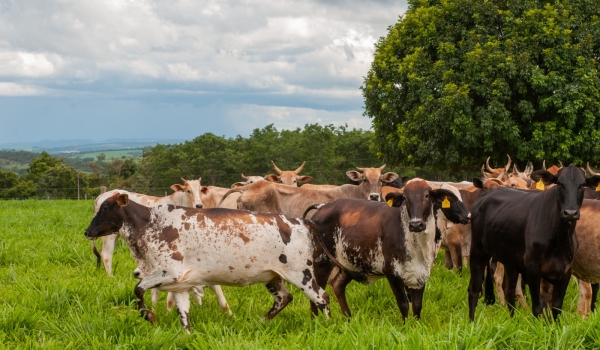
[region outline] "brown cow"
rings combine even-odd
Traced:
[[[408,314],[408,302],[404,287],[411,288],[410,295],[413,305],[413,313],[417,319],[420,315],[423,291],[430,274],[436,250],[436,216],[444,215],[449,221],[466,223],[469,217],[467,210],[452,191],[444,189],[433,190],[423,179],[413,179],[406,184],[403,193],[391,193],[385,198],[393,203],[391,208],[385,203],[352,199],[342,199],[323,205],[314,205],[308,208],[319,208],[312,218],[322,238],[324,246],[348,270],[367,276],[367,281],[371,282],[384,277],[389,281],[404,320]],[[333,290],[344,314],[351,315],[345,296],[346,286],[355,278],[346,272],[334,273],[334,277],[330,279]],[[335,267],[328,259],[315,259],[316,281],[323,289]],[[316,305],[310,306],[315,311]]]
[[[307,207],[315,203],[328,203],[340,198],[349,198],[370,199],[379,202],[382,181],[390,182],[399,176],[395,173],[389,172],[382,175],[381,171],[385,166],[378,168],[356,168],[363,172],[349,171],[345,174],[352,179],[364,181],[359,185],[344,185],[333,188],[317,190],[308,189],[303,186],[298,188],[269,182],[259,182],[246,186],[230,190],[223,198],[223,202],[230,194],[236,192],[243,193],[238,200],[238,209],[250,210],[260,212],[276,212],[292,217],[301,217]]]
[[[507,154],[508,159],[508,163],[502,168],[492,168],[489,164],[490,157],[488,157],[484,165],[488,168],[486,169],[491,173],[490,176],[492,178],[498,178],[502,173],[502,177],[500,177],[500,180],[506,181],[507,177],[508,179],[509,170],[511,163],[511,159],[509,155]]]

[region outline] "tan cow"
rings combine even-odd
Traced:
[[[217,208],[223,197],[231,189],[212,186],[201,186],[200,197],[205,209],[212,208]],[[229,195],[226,200],[222,203],[220,207],[224,208],[233,209],[237,209],[237,200],[241,195],[238,193],[234,193]]]
[[[316,190],[299,187],[285,186],[280,184],[267,182],[259,182],[246,186],[230,190],[223,198],[223,202],[230,194],[236,192],[243,193],[238,200],[238,209],[242,209],[260,212],[276,212],[292,217],[302,217],[305,209],[316,203],[328,203],[340,198],[351,198],[368,199],[376,201],[380,200],[382,181],[391,182],[399,176],[391,171],[381,175],[381,171],[385,166],[377,168],[356,168],[360,171],[350,171],[346,173],[349,178],[356,181],[365,180],[359,185],[347,184],[333,188]]]
[[[504,168],[492,168],[489,164],[490,157],[488,157],[485,163],[485,165],[490,173],[490,178],[498,178],[499,175],[502,174],[502,177],[499,178],[504,181],[508,178],[509,170],[511,163],[511,159],[509,155],[507,154],[508,159],[508,163],[506,164]]]
[[[278,168],[273,161],[271,161],[272,165],[273,165],[274,169],[279,175],[270,174],[264,177],[265,179],[272,182],[279,183],[289,186],[298,186],[298,182],[308,182],[314,179],[310,176],[300,176],[298,175],[303,168],[305,164],[305,162],[302,163],[299,168],[293,171],[283,171]]]
[[[231,184],[231,188],[235,188],[241,186],[247,185],[258,181],[265,181],[266,179],[265,177],[259,176],[245,176],[242,172],[241,177],[246,181],[238,182],[237,182],[232,185]]]

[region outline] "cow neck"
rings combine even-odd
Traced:
[[[130,201],[127,205],[122,208],[123,210],[124,221],[123,224],[126,232],[128,232],[128,237],[123,237],[126,239],[135,241],[140,238],[143,233],[143,229],[148,225],[151,220],[151,209],[140,204]]]
[[[364,180],[358,185],[354,185],[348,184],[340,186],[339,190],[340,189],[346,198],[350,198],[367,199],[370,192],[370,188]]]
[[[542,195],[542,203],[547,203],[546,205],[552,206],[549,210],[541,212],[551,212],[556,219],[552,221],[552,229],[547,233],[552,242],[556,245],[558,249],[564,253],[571,262],[573,260],[575,252],[575,248],[573,245],[573,237],[575,233],[576,221],[566,221],[561,219],[561,208],[558,202],[558,186],[554,186],[549,189],[544,191]]]
[[[419,288],[423,287],[429,278],[431,269],[435,258],[435,250],[436,244],[435,240],[436,232],[436,226],[435,217],[433,211],[433,205],[431,206],[429,218],[426,222],[426,230],[423,232],[410,232],[409,227],[410,216],[405,202],[400,206],[400,216],[405,236],[406,248],[407,253],[406,260],[401,268],[401,275],[406,285],[412,288]]]

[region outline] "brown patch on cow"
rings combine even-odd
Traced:
[[[167,206],[168,212],[172,212],[175,208],[173,205],[169,205]]]
[[[229,269],[230,271],[234,270],[234,267],[230,266],[229,265]]]
[[[183,260],[183,256],[180,252],[176,251],[171,254],[171,258],[175,260],[181,261]]]
[[[245,267],[247,269],[248,269],[252,266],[250,264],[246,264]]]
[[[158,236],[159,240],[164,241],[168,243],[172,243],[173,242],[179,238],[179,234],[178,230],[171,225],[164,227],[161,231]]]
[[[184,225],[185,230],[189,230],[191,226],[192,225],[188,222],[185,222]]]
[[[346,227],[352,226],[356,226],[360,219],[360,213],[356,212],[354,212],[354,213],[342,215],[340,219],[340,224]]]
[[[240,234],[238,235],[244,242],[244,244],[247,244],[250,240],[249,238],[242,233],[238,233]]]
[[[200,262],[202,260],[199,258],[197,258],[197,261]]]
[[[181,218],[184,222],[187,218],[188,217],[184,214],[182,214]]]
[[[292,229],[286,224],[278,220],[278,224],[279,232],[281,236],[283,243],[287,245],[290,242],[291,238]]]

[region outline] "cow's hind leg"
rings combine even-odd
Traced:
[[[518,279],[519,275],[517,271],[511,268],[505,266],[504,271],[504,276],[502,288],[504,291],[506,299],[506,303],[508,308],[510,312],[511,317],[515,316],[514,315],[516,296],[516,289],[519,278]]]
[[[190,305],[189,291],[182,292],[172,293],[175,301],[180,318],[180,321],[185,331],[189,333],[190,331],[189,317]]]
[[[116,243],[118,237],[115,233],[110,235],[104,236],[102,238],[102,246],[101,251],[102,261],[104,265],[105,270],[108,276],[112,276],[112,260]]]
[[[315,258],[314,263],[314,267],[315,277],[316,281],[320,288],[325,290],[328,280],[328,279],[331,274],[333,267],[329,262],[325,261],[317,261]],[[311,301],[310,305],[313,317],[318,316],[318,312],[319,308],[315,302]]]
[[[265,284],[265,285],[274,298],[274,304],[265,317],[266,319],[270,320],[276,316],[288,303],[292,301],[293,297],[289,292],[285,286],[282,277],[277,277]]]
[[[600,285],[597,283],[591,285],[592,289],[592,297],[590,307],[591,312],[594,312],[595,310],[595,305],[597,298],[599,287]]]
[[[156,269],[146,276],[138,283],[134,289],[134,293],[137,299],[137,305],[142,317],[151,322],[155,322],[155,317],[152,311],[147,308],[144,301],[144,295],[147,290],[151,288],[156,288],[162,285],[171,284],[176,278],[165,269]]]
[[[485,288],[484,292],[485,300],[487,305],[492,305],[495,303],[494,284],[494,277],[492,272],[491,271],[491,266],[490,261],[488,258],[486,266],[487,270],[487,274],[485,276]]]
[[[505,271],[504,273],[504,265],[501,263],[496,261],[491,264],[496,264],[496,266],[493,277],[494,277],[495,284],[498,297],[499,304],[503,306],[505,305],[505,297],[503,285]]]
[[[347,274],[340,272],[338,272],[330,281],[334,295],[340,306],[343,315],[351,318],[351,311],[349,308],[346,298],[346,288],[348,284],[352,281],[352,278]]]
[[[309,300],[316,304],[317,308],[322,311],[327,319],[330,317],[329,300],[329,296],[322,287],[318,284],[317,280],[314,276],[314,270],[311,268],[307,268],[300,272],[284,271],[281,276],[298,288],[309,298]]]
[[[217,299],[219,305],[222,310],[226,312],[227,312],[231,317],[232,313],[231,309],[226,300],[221,287],[220,285],[210,285],[210,288],[215,292]]]
[[[592,289],[590,283],[583,281],[578,279],[579,290],[578,307],[578,313],[583,319],[587,318],[589,314],[591,309]]]
[[[486,266],[489,266],[490,256],[484,253],[483,252],[483,247],[476,249],[472,245],[470,263],[471,267],[470,274],[471,272],[469,287],[468,286],[469,316],[470,322],[474,321],[475,311],[482,288]]]

